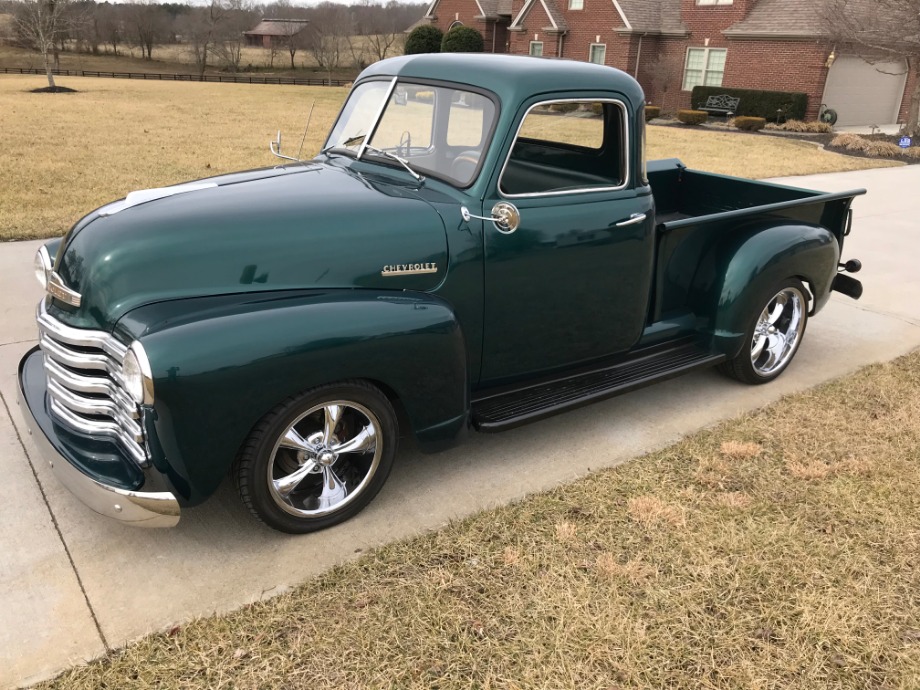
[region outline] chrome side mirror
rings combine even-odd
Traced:
[[[281,141],[282,139],[281,130],[278,130],[275,141],[270,141],[270,150],[272,154],[281,159],[299,162],[301,162],[296,158],[281,154]]]
[[[520,213],[516,207],[512,204],[507,202],[497,202],[491,210],[491,216],[487,217],[472,214],[466,206],[461,206],[461,215],[464,221],[468,222],[472,219],[478,219],[492,222],[500,233],[505,234],[511,234],[516,231],[520,224]]]

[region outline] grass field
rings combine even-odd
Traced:
[[[347,92],[345,88],[264,86],[130,81],[83,78],[59,78],[58,83],[80,90],[74,94],[32,94],[27,91],[45,84],[42,77],[0,76],[0,126],[4,144],[0,152],[0,240],[58,236],[87,211],[136,189],[161,186],[234,170],[272,165],[277,161],[268,153],[268,142],[279,128],[285,132],[288,151],[297,147],[311,101],[316,107],[304,151],[309,157],[318,150]],[[649,158],[680,157],[689,167],[755,178],[880,167],[888,163],[827,153],[808,143],[764,136],[654,127],[649,128]]]
[[[225,616],[203,619],[144,640],[39,687],[75,690],[106,688],[286,688],[527,689],[630,690],[639,688],[782,690],[848,689],[915,690],[920,682],[920,372],[920,351],[892,363],[876,366],[698,434],[671,447],[559,489],[455,523],[438,532],[384,547],[286,594]]]

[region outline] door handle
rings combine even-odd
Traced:
[[[637,224],[641,223],[646,220],[647,215],[644,213],[634,213],[626,220],[616,223],[616,227],[623,227]]]

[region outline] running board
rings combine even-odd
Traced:
[[[660,381],[678,376],[698,368],[710,367],[724,360],[724,355],[711,353],[694,344],[682,344],[675,347],[631,359],[610,367],[475,400],[472,404],[472,419],[474,428],[483,432],[502,431],[588,404],[592,402],[622,394]]]

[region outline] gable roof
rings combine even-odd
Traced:
[[[827,35],[822,18],[820,4],[814,0],[760,0],[753,7],[745,18],[722,32],[727,37],[762,38],[811,38]]]
[[[618,33],[687,34],[688,30],[681,20],[681,0],[612,0],[624,24],[624,28],[618,29]]]
[[[564,32],[568,30],[567,22],[558,7],[555,0],[528,0],[513,21],[508,29],[522,29],[522,22],[535,6],[541,5],[550,22],[549,26],[543,27],[542,31],[551,32]]]
[[[309,20],[301,19],[263,19],[258,25],[249,31],[243,32],[244,35],[263,36],[289,37],[297,34],[305,28],[309,24]]]

